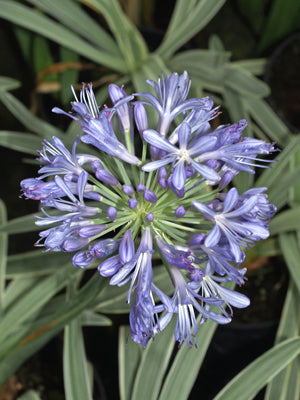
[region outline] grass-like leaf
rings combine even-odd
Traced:
[[[165,379],[159,399],[160,400],[164,400],[175,399],[180,392],[180,399],[183,400],[188,399],[189,394],[197,377],[201,365],[217,325],[213,321],[209,321],[202,325],[201,325],[197,333],[196,338],[200,348],[193,348],[189,349],[185,343],[179,350]]]
[[[300,396],[300,360],[296,359],[290,363],[287,367],[270,382],[266,390],[265,400],[298,400]],[[295,337],[300,335],[300,315],[299,310],[300,298],[300,294],[292,280],[291,282],[287,294],[281,317],[280,324],[277,332],[276,343],[279,343],[283,341],[287,338]]]
[[[143,353],[142,347],[133,342],[129,338],[129,343],[128,341],[130,330],[129,326],[121,326],[119,330],[118,354],[119,374],[119,384],[120,400],[130,400],[130,395],[132,391],[134,380],[138,367],[140,361]]]
[[[279,241],[282,252],[288,267],[290,273],[300,293],[300,270],[299,266],[300,254],[300,247],[296,237],[296,233],[282,233],[279,237]]]
[[[63,365],[64,377],[64,385],[66,400],[92,400],[92,389],[90,385],[88,370],[88,363],[86,357],[82,329],[80,323],[79,318],[75,318],[65,327],[64,336]]]
[[[230,400],[234,399],[245,400],[253,399],[256,394],[277,374],[287,366],[291,361],[297,357],[300,352],[300,337],[286,340],[265,353],[240,372],[235,378],[228,383],[214,399],[215,400]]]
[[[20,82],[12,78],[3,76],[0,76],[0,92],[5,91],[12,90],[17,88],[20,87]]]
[[[224,4],[226,0],[195,0],[187,2],[184,0],[177,0],[175,8],[170,23],[163,41],[159,48],[157,49],[157,53],[165,59],[169,58],[177,50],[198,32],[212,19]]]
[[[14,344],[0,361],[0,385],[2,385],[16,370],[25,360],[37,351],[58,333],[63,329],[65,325],[89,306],[102,289],[104,281],[96,273],[79,291],[75,297],[71,299],[49,316],[42,318],[31,324],[29,332],[28,328],[25,330],[20,329],[17,334],[12,336]]]
[[[8,242],[8,238],[6,233],[0,233],[0,315],[1,315],[3,307],[3,303],[5,291],[6,276],[7,254]],[[7,217],[6,208],[4,203],[0,198],[0,225],[5,224]]]
[[[127,69],[121,57],[110,54],[97,48],[73,32],[62,25],[52,20],[48,17],[28,7],[11,0],[0,0],[0,16],[5,19],[13,23],[21,26],[48,38],[59,44],[77,52],[79,54],[93,61],[111,68],[120,72],[125,72]]]

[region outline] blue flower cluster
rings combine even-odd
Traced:
[[[233,125],[223,125],[212,131],[210,121],[219,114],[218,107],[214,108],[211,98],[187,99],[190,84],[186,71],[180,76],[176,73],[160,78],[157,83],[149,80],[153,93],[138,93],[128,96],[122,87],[111,84],[108,89],[112,108],[98,106],[91,85],[83,85],[79,99],[74,92],[75,100],[69,113],[54,107],[53,112],[67,115],[78,122],[84,134],[75,140],[71,153],[58,137],[44,143],[38,159],[42,165],[38,178],[25,179],[21,183],[24,197],[41,201],[43,215],[35,223],[43,228],[36,246],[44,246],[46,250],[74,252],[72,262],[75,267],[83,268],[97,266],[101,276],[110,278],[110,285],[129,285],[127,300],[131,305],[129,317],[132,339],[145,347],[148,341],[165,328],[173,316],[177,315],[175,337],[180,346],[185,341],[189,346],[196,345],[195,334],[199,328],[196,317],[200,313],[200,324],[210,319],[220,324],[229,323],[232,318],[232,307],[244,308],[249,305],[249,299],[242,294],[224,287],[222,283],[231,281],[239,285],[244,284],[246,269],[239,267],[245,257],[244,249],[253,246],[254,242],[269,237],[268,224],[277,209],[267,200],[266,188],[253,188],[241,194],[234,187],[227,189],[235,175],[242,171],[253,174],[256,166],[267,167],[265,159],[257,157],[275,152],[273,144],[249,137],[242,137],[242,133],[247,124],[244,119]],[[172,296],[165,293],[152,281],[156,270],[154,260],[160,259],[168,270],[174,289]],[[76,153],[79,140],[94,147],[92,154]],[[155,110],[157,116],[155,126],[149,127]]]

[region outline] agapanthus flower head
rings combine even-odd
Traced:
[[[274,152],[274,144],[241,136],[247,124],[245,119],[231,125],[225,125],[213,130],[209,123],[219,112],[219,107],[214,107],[212,98],[188,99],[190,81],[186,71],[181,76],[176,73],[161,77],[158,82],[148,81],[157,94],[143,93],[127,96],[124,89],[113,84],[109,86],[109,93],[113,104],[112,108],[98,106],[91,84],[83,85],[78,98],[73,88],[74,98],[70,114],[54,107],[54,112],[66,115],[77,121],[83,133],[80,138],[75,138],[71,152],[57,136],[45,141],[39,154],[40,168],[39,177],[24,179],[21,183],[24,197],[40,201],[43,210],[38,214],[36,224],[42,228],[36,245],[44,247],[46,251],[66,251],[72,253],[72,262],[75,268],[97,268],[99,273],[110,285],[127,286],[126,302],[130,308],[129,317],[132,339],[143,347],[166,327],[172,318],[176,318],[175,338],[181,346],[185,341],[190,347],[197,344],[196,333],[208,318],[222,325],[231,321],[234,307],[242,308],[248,306],[250,300],[241,294],[223,287],[223,283],[233,282],[241,286],[246,280],[246,268],[239,267],[245,258],[246,249],[257,241],[269,237],[268,223],[277,209],[268,200],[265,188],[252,188],[241,194],[233,186],[225,193],[221,192],[241,170],[253,174],[255,166],[265,166],[267,160],[256,157]],[[173,294],[163,292],[159,280],[154,284],[158,264],[163,264],[173,288]],[[81,147],[92,145],[94,151],[77,154],[76,149],[80,139]],[[157,115],[158,125],[151,126],[152,118],[148,118],[149,105]]]

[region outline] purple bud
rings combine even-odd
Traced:
[[[131,230],[127,230],[124,235],[121,241],[119,249],[119,255],[120,261],[123,265],[130,261],[134,255],[135,253],[134,244]]]
[[[179,190],[173,185],[172,180],[172,174],[171,174],[168,179],[167,181],[170,188],[179,198],[183,198],[185,194],[185,190],[183,189]]]
[[[117,179],[114,176],[104,169],[98,169],[95,171],[95,175],[99,181],[106,183],[113,186],[117,186],[119,183]]]
[[[232,180],[233,179],[235,174],[231,171],[229,170],[225,172],[220,181],[218,186],[219,190],[223,190]]]
[[[188,166],[186,166],[185,169],[186,174],[186,178],[190,178],[195,172],[195,169],[190,165]]]
[[[159,159],[160,153],[160,149],[152,145],[150,145],[150,149],[152,161],[153,159],[154,161]]]
[[[167,189],[168,185],[167,178],[166,180],[167,171],[165,167],[160,167],[162,168],[159,168],[157,179],[158,182],[163,189]]]
[[[120,268],[122,266],[120,262],[119,257],[120,256],[116,255],[107,259],[98,266],[98,270],[100,274],[101,275],[105,277],[111,276],[115,274]]]
[[[91,225],[83,227],[78,230],[78,235],[83,238],[87,238],[92,237],[101,233],[106,229],[106,225],[104,224],[97,224],[95,225]]]
[[[169,244],[166,243],[161,237],[157,237],[156,242],[164,259],[170,264],[175,266],[181,269],[191,270],[192,267],[190,257],[191,253],[186,251],[178,250],[173,246]]]
[[[117,209],[115,207],[111,206],[110,205],[107,209],[107,215],[110,219],[111,221],[115,221],[116,219],[117,213]]]
[[[141,183],[138,183],[137,187],[137,191],[140,192],[144,192],[145,188],[145,185]]]
[[[189,278],[191,281],[198,282],[202,281],[203,277],[204,274],[202,270],[198,268],[196,268],[192,270],[189,275]]]
[[[119,241],[114,239],[107,239],[100,241],[93,245],[89,247],[90,254],[94,257],[100,258],[105,257],[112,254],[115,250],[116,251],[119,245]]]
[[[123,189],[124,193],[130,196],[134,196],[135,192],[135,191],[131,185],[123,185]]]
[[[76,238],[76,237],[74,238],[66,239],[63,244],[63,249],[68,252],[76,251],[87,245],[89,243],[89,239],[87,238]]]
[[[99,169],[103,169],[102,162],[101,164],[100,160],[95,160],[90,163],[90,164],[93,171],[94,172],[96,172],[98,168]]]
[[[147,114],[145,108],[141,102],[137,102],[135,105],[134,110],[134,115],[137,128],[142,138],[143,138],[143,133],[147,128],[148,130],[148,123]]]
[[[145,190],[143,194],[144,199],[149,202],[152,203],[156,203],[157,199],[157,198],[154,192],[149,189],[145,189]]]
[[[146,219],[150,222],[153,222],[154,218],[153,213],[150,213],[146,215]]]
[[[188,241],[189,246],[203,245],[206,237],[207,236],[203,233],[199,233],[194,235]]]
[[[184,217],[184,216],[186,212],[183,206],[181,204],[180,206],[176,208],[175,212],[175,216],[178,218],[180,218]]]
[[[213,169],[215,169],[220,168],[223,163],[223,162],[218,160],[212,159],[205,161],[205,165]]]
[[[96,192],[92,191],[88,192],[84,192],[84,197],[95,201],[99,201],[100,202],[102,198],[100,194]]]
[[[131,99],[131,97],[126,95],[126,93],[123,88],[124,87],[119,88],[118,86],[114,84],[109,84],[108,89],[109,95],[117,111],[120,127],[125,131],[129,131],[130,129],[130,122],[132,110],[129,107],[128,103]]]
[[[129,206],[132,210],[133,209],[137,206],[138,202],[138,200],[134,198],[130,198],[128,201]]]
[[[94,258],[87,249],[86,251],[81,251],[75,254],[72,258],[72,262],[73,266],[80,268],[84,268],[91,264],[93,262]]]

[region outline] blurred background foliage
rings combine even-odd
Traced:
[[[0,398],[11,391],[10,399],[18,398],[23,400],[46,399],[88,400],[95,399],[118,398],[116,363],[119,359],[119,391],[121,399],[151,399],[190,398],[242,399],[263,398],[268,399],[299,399],[300,366],[296,357],[299,351],[300,229],[300,158],[299,115],[300,3],[295,0],[163,0],[63,0],[0,0],[0,49],[2,62],[0,66],[1,166],[1,201],[0,322]],[[281,315],[274,346],[269,350],[276,333],[259,353],[249,351],[241,357],[241,348],[222,350],[228,359],[237,350],[240,363],[227,375],[218,370],[219,378],[208,374],[209,369],[216,371],[216,364],[210,364],[209,348],[218,347],[218,329],[212,341],[216,326],[212,322],[202,326],[197,337],[200,349],[176,349],[171,328],[160,336],[143,351],[131,342],[126,350],[128,329],[122,325],[128,320],[121,315],[128,312],[119,288],[107,288],[103,279],[89,271],[84,274],[72,267],[67,254],[46,254],[31,250],[37,234],[34,224],[34,203],[18,200],[20,180],[34,174],[36,149],[41,148],[41,140],[56,135],[70,145],[79,132],[77,124],[64,125],[61,118],[49,112],[54,105],[67,109],[72,96],[71,83],[79,90],[81,81],[93,82],[99,103],[103,105],[107,101],[107,85],[112,82],[125,85],[127,92],[149,90],[146,79],[156,79],[162,73],[188,71],[192,81],[191,96],[213,95],[216,104],[221,104],[223,112],[214,122],[215,126],[242,118],[249,121],[246,135],[277,142],[281,152],[273,168],[255,176],[238,175],[235,183],[242,192],[252,186],[268,186],[270,199],[280,211],[270,224],[271,238],[249,251],[247,263],[252,304],[247,314],[237,321],[248,323],[244,331],[251,331],[253,322],[269,323],[276,328]],[[157,278],[159,284],[167,290],[168,280],[163,268]],[[54,358],[51,349],[39,350],[50,341],[60,356]],[[110,326],[112,322],[119,328],[119,340]],[[221,331],[221,348],[227,334]],[[230,381],[243,367],[247,367],[234,380]],[[59,343],[51,340],[61,332]],[[24,362],[39,351],[40,356]],[[58,368],[61,352],[63,357],[62,365]],[[266,392],[259,391],[269,382]],[[95,346],[100,348],[94,360]]]

